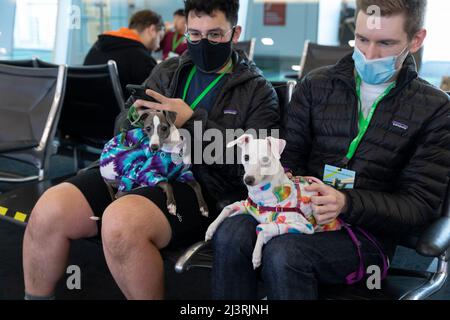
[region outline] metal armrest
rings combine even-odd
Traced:
[[[212,249],[209,242],[202,241],[197,243],[196,243],[187,249],[185,253],[178,259],[175,265],[175,271],[180,274],[188,270],[193,267],[212,268]]]
[[[5,153],[23,150],[31,149],[36,147],[39,145],[38,141],[34,140],[19,140],[21,141],[4,142],[0,142],[0,153]]]
[[[418,241],[416,249],[419,254],[430,257],[438,257],[444,254],[450,247],[450,217],[444,217],[446,216],[440,218],[436,221],[429,227],[425,231],[421,236]]]
[[[445,284],[448,277],[449,267],[448,262],[449,258],[446,252],[439,257],[436,270],[428,280],[420,286],[408,292],[401,297],[400,300],[423,300],[428,298],[440,290]]]

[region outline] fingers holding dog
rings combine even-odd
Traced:
[[[327,224],[331,222],[335,219],[343,212],[346,205],[346,199],[345,195],[341,192],[331,187],[324,184],[313,184],[313,185],[305,187],[305,190],[309,192],[317,192],[319,195],[311,197],[313,213],[316,220],[318,224],[322,225]]]
[[[337,217],[335,212],[327,212],[329,213],[318,214],[314,214],[314,217],[318,225],[326,225],[332,223],[336,218]]]

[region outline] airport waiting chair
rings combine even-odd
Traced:
[[[293,80],[290,80],[286,82],[281,81],[279,82],[271,82],[271,83],[277,94],[278,100],[279,100],[280,114],[280,119],[284,119],[285,113],[285,111],[289,103],[293,93],[296,85],[297,85],[297,81]]]
[[[83,153],[99,155],[104,145],[114,134],[114,127],[116,116],[125,109],[124,98],[118,74],[118,70],[115,61],[110,60],[107,64],[102,65],[80,66],[74,66],[68,67],[67,74],[67,88],[60,119],[58,127],[60,143],[60,147],[72,150],[74,159],[74,165],[76,171],[80,168],[80,158]],[[54,68],[56,65],[39,60],[36,60],[38,68]]]
[[[290,75],[286,75],[286,78],[291,79],[298,79],[300,80],[313,70],[322,67],[336,64],[340,60],[347,55],[353,52],[353,48],[348,46],[329,46],[313,43],[306,39],[304,46],[304,48],[300,63],[300,67],[297,74]]]
[[[104,145],[114,134],[114,127],[116,116],[125,109],[123,93],[121,87],[116,63],[110,60],[107,64],[103,65],[72,67],[68,67],[67,86],[67,92],[64,103],[59,126],[60,133],[74,148],[75,162],[75,166],[78,167],[77,161],[79,153],[84,151],[96,153],[96,149],[100,152]]]
[[[235,50],[236,49],[244,52],[249,60],[253,62],[255,50],[256,38],[251,38],[250,40],[246,41],[241,41],[234,45]]]
[[[330,46],[320,45],[306,40],[304,47],[304,51],[301,60],[300,65],[300,69],[298,74],[298,78],[300,79],[307,75],[310,72],[315,69],[326,66],[335,64],[345,56],[353,52],[353,48],[345,46]]]
[[[0,64],[0,156],[19,161],[35,166],[38,171],[36,175],[28,176],[23,176],[19,174],[6,172],[0,173],[0,182],[23,182],[35,180],[44,180],[48,173],[49,159],[53,151],[53,141],[62,106],[65,90],[67,69],[64,65],[54,69],[43,69],[19,67],[10,65]]]
[[[23,67],[32,68],[37,66],[36,64],[36,60],[34,57],[33,59],[19,60],[0,60],[0,64],[5,65],[15,66],[19,67]]]

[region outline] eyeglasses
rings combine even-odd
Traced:
[[[188,42],[192,44],[197,44],[204,38],[206,38],[211,44],[216,45],[223,41],[223,40],[230,32],[234,32],[236,26],[235,26],[230,29],[230,30],[225,33],[224,33],[220,31],[212,31],[207,33],[206,35],[198,31],[194,30],[186,31],[185,36]]]

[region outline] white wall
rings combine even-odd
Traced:
[[[255,55],[262,56],[291,57],[300,57],[303,51],[305,39],[315,42],[317,41],[317,24],[319,12],[319,6],[317,1],[307,0],[309,1],[287,1],[286,25],[282,26],[266,26],[263,24],[264,18],[264,3],[260,0],[251,0],[248,9],[246,32],[246,39],[256,38],[256,42]],[[261,41],[264,38],[271,38],[275,44],[271,46],[263,45]]]

